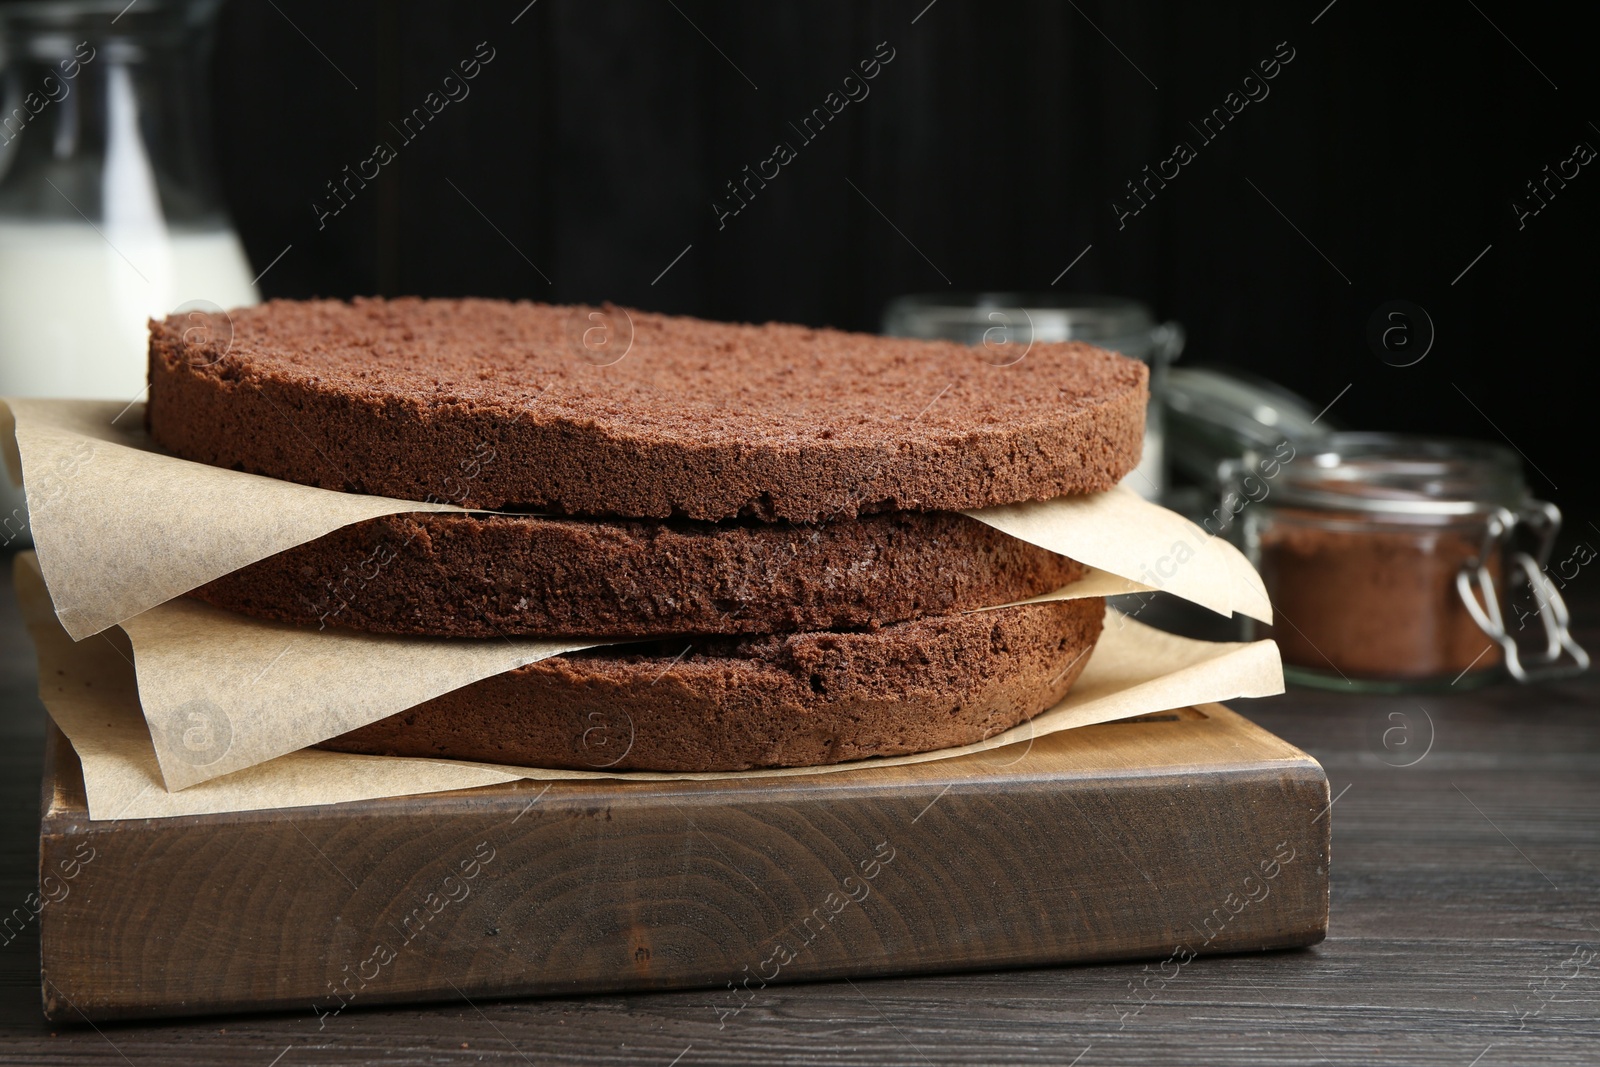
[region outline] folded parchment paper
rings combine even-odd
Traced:
[[[172,458],[157,451],[143,432],[143,406],[97,401],[10,399],[0,409],[0,439],[24,480],[40,563],[63,625],[76,640],[97,633],[222,575],[355,522],[385,514],[461,510],[450,506],[334,492]],[[1136,582],[1140,590],[1160,589],[1229,615],[1237,611],[1270,622],[1270,609],[1260,578],[1238,550],[1177,515],[1120,488],[1106,493],[977,510],[967,513],[1003,532]],[[14,439],[6,424],[7,410],[14,419]]]
[[[179,789],[304,748],[401,711],[446,692],[547,657],[595,644],[524,639],[442,639],[312,630],[224,611],[187,598],[176,598],[121,623],[131,641],[141,704],[167,788]],[[1068,599],[1127,592],[1131,582],[1095,571],[1088,578],[1034,600]]]
[[[15,563],[18,594],[39,652],[41,699],[80,757],[92,819],[129,819],[306,806],[474,787],[519,779],[707,780],[845,773],[858,768],[923,762],[990,750],[1063,730],[1195,704],[1282,692],[1283,680],[1277,649],[1270,641],[1241,644],[1199,642],[1166,634],[1113,614],[1085,670],[1064,702],[1031,721],[977,744],[929,753],[824,767],[725,773],[666,774],[634,771],[576,771],[505,767],[455,761],[356,756],[310,750],[294,752],[177,792],[167,792],[140,709],[128,649],[119,633],[75,644],[58,624],[35,557],[25,552]],[[202,714],[190,727],[203,733],[213,727]]]
[[[470,683],[594,643],[519,639],[443,639],[312,630],[231,613],[180,597],[121,623],[132,644],[139,696],[167,788],[179,789],[301,749],[396,713]]]
[[[79,640],[243,566],[363,519],[402,512],[455,511],[455,507],[334,492],[177,459],[155,451],[143,429],[144,405],[102,401],[7,399],[0,408],[0,435],[12,460],[5,406],[16,419],[15,437],[36,551],[65,630]]]
[[[1136,583],[1140,590],[1162,590],[1226,615],[1244,614],[1270,625],[1272,609],[1261,578],[1242,553],[1227,540],[1210,534],[1179,514],[1147,501],[1120,485],[1111,491],[968,511],[964,513],[1007,534]]]

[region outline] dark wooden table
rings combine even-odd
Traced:
[[[795,1063],[893,1064],[1018,1063],[1097,1065],[1161,1063],[1292,1064],[1436,1064],[1448,1067],[1600,1063],[1600,675],[1531,689],[1508,686],[1439,696],[1376,698],[1304,692],[1234,706],[1323,761],[1335,793],[1331,931],[1326,943],[1303,952],[1197,959],[1136,1014],[1130,986],[1144,975],[1141,963],[770,988],[722,1028],[704,992],[501,1002],[345,1012],[321,1028],[312,1012],[53,1030],[40,1017],[37,929],[31,922],[0,948],[0,1063],[208,1063],[228,1065],[546,1063],[673,1065]],[[38,792],[45,714],[36,697],[32,652],[7,585],[0,597],[0,916],[20,907],[36,885]],[[1600,650],[1600,578],[1578,578],[1580,639]]]

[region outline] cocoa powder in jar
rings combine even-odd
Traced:
[[[1472,620],[1457,591],[1457,574],[1481,549],[1485,527],[1482,520],[1432,523],[1385,520],[1296,509],[1275,509],[1259,524],[1260,568],[1280,624],[1271,629],[1286,664],[1359,678],[1416,680],[1495,668],[1501,663],[1501,651]],[[1494,552],[1487,563],[1497,589],[1500,583],[1500,560]]]

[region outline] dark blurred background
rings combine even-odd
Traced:
[[[231,0],[222,15],[214,68],[216,131],[226,195],[256,270],[265,296],[466,295],[600,302],[734,320],[785,320],[875,331],[885,302],[901,293],[945,289],[1050,289],[1139,297],[1188,328],[1186,362],[1225,362],[1283,382],[1320,407],[1349,387],[1329,415],[1349,427],[1444,433],[1508,441],[1526,456],[1530,485],[1568,510],[1568,541],[1594,536],[1594,448],[1578,432],[1593,420],[1590,246],[1600,205],[1600,166],[1585,166],[1520,225],[1512,204],[1584,142],[1600,148],[1592,46],[1569,11],[1490,1],[1401,6],[1349,0],[1246,4],[890,2],[735,3],[728,0],[546,0],[464,4]],[[1437,337],[1424,361],[1402,369],[1380,361],[1364,337],[1375,308],[1399,298],[1426,308]],[[812,143],[793,129],[886,41],[894,56]],[[1293,51],[1266,88],[1209,144],[1194,130],[1259,64]],[[1198,153],[1141,211],[1120,220],[1111,205],[1184,140]],[[783,140],[798,153],[738,214],[720,219],[714,205]],[[468,89],[405,139],[396,127],[467,60],[493,51]],[[334,216],[327,184],[356,169],[384,141],[397,155]]]

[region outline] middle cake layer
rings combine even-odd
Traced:
[[[224,609],[296,623],[389,633],[474,637],[513,635],[621,637],[873,628],[905,620],[1003,604],[1053,591],[1085,575],[1084,565],[1004,534],[956,512],[892,513],[817,525],[583,520],[477,514],[402,514],[356,523],[212,581],[191,594]]]

